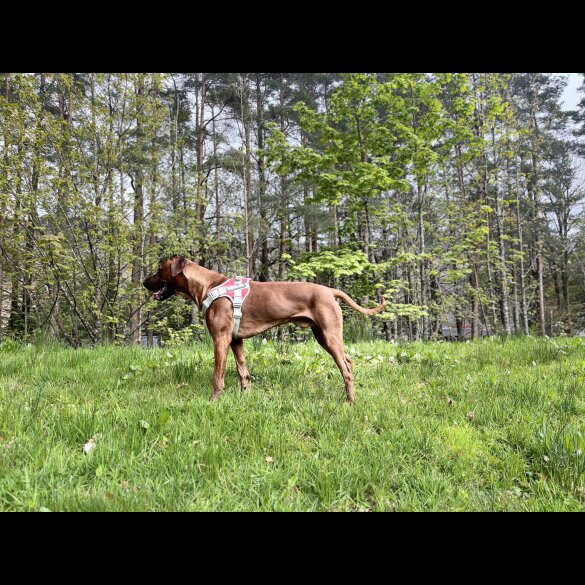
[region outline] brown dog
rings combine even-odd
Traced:
[[[359,306],[344,292],[313,283],[303,282],[262,282],[250,281],[250,290],[244,308],[236,340],[232,338],[233,326],[233,306],[229,298],[221,297],[212,302],[205,314],[206,322],[214,343],[215,367],[214,371],[212,400],[216,400],[224,387],[224,377],[228,347],[233,349],[242,390],[247,390],[251,384],[243,349],[243,339],[255,336],[275,326],[291,322],[303,327],[311,327],[317,341],[334,359],[343,376],[348,402],[354,403],[354,392],[352,358],[344,352],[342,311],[335,299],[340,298],[352,308],[366,315],[375,315],[385,308],[385,299],[376,308],[366,309]],[[227,276],[208,270],[181,256],[174,256],[161,262],[158,272],[145,280],[143,284],[153,295],[156,300],[162,301],[177,293],[189,297],[200,309],[210,289],[226,282]]]

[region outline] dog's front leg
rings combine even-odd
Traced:
[[[224,335],[218,338],[214,338],[214,351],[215,363],[213,381],[213,390],[211,398],[212,401],[217,400],[224,387],[224,380],[227,357],[227,353],[231,340],[231,332],[229,337]]]

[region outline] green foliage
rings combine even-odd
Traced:
[[[72,345],[138,342],[146,327],[177,345],[201,336],[189,304],[180,299],[158,304],[148,300],[140,281],[154,270],[160,257],[178,252],[225,274],[246,273],[258,280],[310,279],[341,288],[367,303],[380,290],[390,301],[384,318],[396,315],[394,335],[429,339],[455,318],[497,332],[524,329],[524,315],[533,329],[545,314],[545,332],[564,335],[583,326],[580,305],[584,280],[581,262],[584,248],[579,211],[583,198],[568,117],[561,107],[564,76],[550,74],[430,73],[246,73],[241,74],[79,73],[0,73],[0,334],[26,340],[40,330]],[[378,319],[369,321],[375,338],[389,329]],[[541,256],[542,279],[536,267]]]
[[[4,341],[0,342],[0,352],[8,352],[15,351],[22,348],[22,344],[15,340],[11,339],[5,339]]]
[[[343,248],[336,250],[323,250],[317,253],[309,254],[305,254],[300,261],[296,262],[289,258],[287,259],[291,265],[290,276],[291,279],[314,279],[320,276],[326,275],[336,279],[345,276],[353,276],[362,274],[366,272],[372,273],[376,267],[367,260],[366,254],[361,251]]]
[[[168,326],[166,329],[162,329],[166,334],[165,345],[171,347],[176,347],[188,344],[195,339],[199,337],[204,330],[204,325],[200,324],[193,324],[178,330]]]

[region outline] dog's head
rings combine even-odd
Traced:
[[[143,283],[144,287],[153,292],[153,298],[158,301],[166,300],[176,293],[186,294],[185,288],[186,280],[182,273],[188,262],[186,258],[182,256],[176,255],[170,258],[165,259],[160,263],[158,272],[146,278]]]

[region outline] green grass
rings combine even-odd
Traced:
[[[356,406],[345,405],[341,377],[330,357],[314,342],[295,345],[262,343],[257,339],[245,343],[253,382],[252,392],[240,393],[232,355],[229,359],[225,390],[218,403],[210,403],[213,352],[208,343],[164,351],[114,346],[75,350],[49,344],[22,346],[8,342],[0,345],[0,510],[483,510],[582,510],[585,505],[585,344],[577,339],[494,339],[462,344],[407,344],[398,346],[382,342],[347,344],[354,356]],[[83,447],[94,436],[96,446],[87,454]]]

